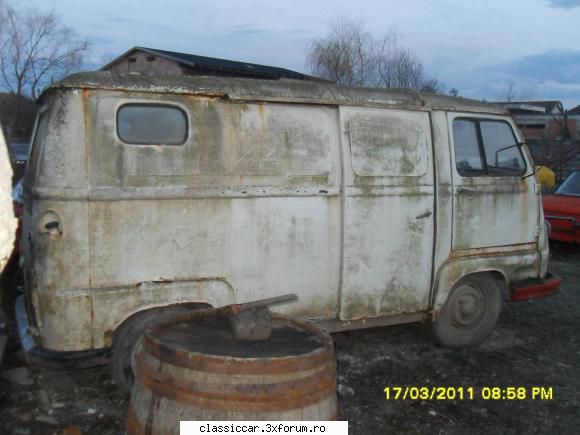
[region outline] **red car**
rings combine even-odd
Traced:
[[[544,197],[543,201],[544,215],[551,225],[551,230],[550,239],[553,240],[574,243],[580,243],[580,170],[573,171],[555,192],[556,193]]]

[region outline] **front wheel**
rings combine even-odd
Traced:
[[[454,286],[436,319],[431,321],[429,326],[433,336],[437,342],[447,347],[457,348],[477,345],[486,339],[491,333],[498,322],[501,311],[501,284],[489,274],[466,276]]]

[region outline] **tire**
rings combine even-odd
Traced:
[[[112,378],[120,392],[126,395],[130,395],[134,382],[135,378],[132,367],[132,359],[136,344],[148,328],[157,323],[173,318],[190,310],[190,307],[182,306],[171,306],[167,307],[148,310],[134,315],[125,321],[117,330],[114,337],[111,361]]]
[[[431,321],[429,326],[434,339],[440,344],[447,347],[458,348],[477,345],[489,337],[499,320],[502,300],[502,287],[498,281],[488,274],[483,274],[465,277],[454,286],[436,319]]]

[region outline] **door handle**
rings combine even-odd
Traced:
[[[60,226],[60,222],[56,221],[51,221],[44,224],[44,229],[40,231],[40,234],[45,234],[53,236],[57,236],[61,234],[62,234],[62,232]]]
[[[428,210],[423,213],[417,216],[416,215],[416,219],[422,219],[430,217],[432,214],[433,213],[429,210]]]
[[[41,235],[56,236],[62,235],[62,225],[61,220],[57,213],[53,211],[47,211],[40,218],[38,226],[38,230]]]
[[[44,226],[45,229],[49,232],[54,231],[59,229],[60,223],[57,221],[50,221],[52,222],[47,222]]]
[[[476,192],[476,189],[471,187],[461,186],[460,185],[457,189],[457,192],[460,193],[471,193]]]

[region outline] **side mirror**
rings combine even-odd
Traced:
[[[495,161],[494,162],[495,166],[498,166],[499,164],[499,154],[510,149],[515,148],[520,148],[522,144],[518,143],[516,143],[516,144],[505,147],[498,149],[495,153],[495,158],[494,156]]]
[[[519,143],[518,143],[497,149],[494,155],[494,162],[492,167],[488,161],[488,167],[498,171],[503,174],[517,176],[521,175],[524,179],[530,176],[531,174],[525,175],[525,168],[522,168],[517,157],[512,156],[511,160],[505,160],[501,163],[499,158],[500,154],[515,148],[519,149],[520,158],[523,160],[524,166],[528,166],[525,162],[524,156],[525,152],[522,152],[521,147],[526,143]],[[511,162],[514,165],[510,165]]]
[[[522,178],[522,179],[526,179],[528,178],[536,175],[536,167],[532,165],[531,168],[531,173],[523,175]],[[526,143],[524,142],[520,142],[516,143],[516,145],[520,150]],[[522,154],[524,154],[523,152]]]
[[[536,168],[534,167],[532,167],[532,169],[531,173],[527,174],[523,176],[522,175],[522,179],[526,179],[532,176],[535,176],[536,174]]]

